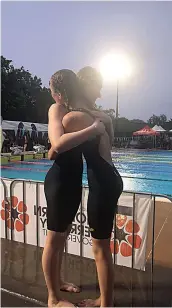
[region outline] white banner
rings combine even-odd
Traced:
[[[42,247],[44,246],[47,232],[47,207],[44,192],[44,188],[43,184],[36,184],[36,182],[26,182],[23,190],[23,183],[19,181],[13,182],[12,194],[12,198],[10,198],[10,185],[11,181],[5,179],[4,182],[6,186],[7,192],[6,210],[7,238],[11,240],[11,227],[13,231],[13,240],[21,242],[24,242],[24,217],[23,213],[25,213],[25,243],[35,245]],[[132,265],[132,243],[133,239],[132,235],[133,225],[133,194],[122,194],[119,200],[116,218],[116,240],[114,244],[114,229],[112,233],[111,244],[111,250],[113,254],[115,249],[115,264],[131,267]],[[133,260],[134,268],[144,270],[146,258],[146,244],[147,236],[148,220],[152,202],[151,196],[147,196],[136,194],[135,199],[134,240]],[[72,226],[71,232],[68,238],[67,250],[69,254],[79,255],[82,251],[82,256],[84,257],[93,259],[92,248],[92,243],[90,231],[87,220],[87,207],[88,189],[83,187],[82,206],[82,211],[80,206]],[[1,182],[1,237],[5,239],[5,199],[3,186]],[[12,201],[12,214],[11,211],[11,199]],[[38,192],[38,196],[36,198],[36,191]],[[11,215],[12,217],[12,225],[11,222]]]
[[[133,267],[137,269],[145,270],[146,254],[146,245],[148,225],[148,220],[151,208],[152,202],[151,196],[147,196],[136,194],[135,199],[134,222],[133,221],[133,200],[134,196],[128,194],[124,195],[124,193],[120,198],[118,204],[118,213],[116,216],[116,235],[115,246],[114,243],[114,229],[112,234],[111,243],[111,250],[113,254],[115,250],[115,263],[122,266],[132,267],[132,254],[133,232],[134,227],[134,234]]]

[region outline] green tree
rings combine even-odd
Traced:
[[[43,122],[47,121],[47,115],[45,115],[49,107],[52,103],[52,99],[49,91],[46,87],[42,88],[42,84],[41,79],[36,76],[32,76],[28,70],[25,70],[23,66],[20,68],[14,68],[11,60],[8,60],[1,55],[1,73],[2,89],[1,93],[2,111],[2,115],[4,119],[34,122]]]
[[[166,115],[162,114],[159,116],[157,116],[153,114],[150,118],[149,117],[148,124],[150,124],[152,126],[156,125],[160,126],[164,126],[167,121],[167,119]]]
[[[39,122],[43,123],[47,123],[48,121],[48,110],[51,104],[53,104],[53,101],[50,90],[45,87],[43,87],[39,93],[38,97],[37,95],[36,105],[35,103],[37,119],[39,119]]]
[[[128,137],[132,136],[133,132],[139,130],[145,126],[147,124],[144,121],[137,119],[137,121],[135,120],[128,120],[128,119],[124,117],[120,117],[122,118],[114,119],[113,123],[114,127],[114,132],[115,136]],[[116,122],[117,120],[117,124]]]
[[[159,125],[164,126],[167,121],[167,116],[164,114],[162,114],[158,117],[160,118],[160,122],[161,124]]]
[[[100,105],[95,104],[95,107],[99,110],[105,112],[107,114],[113,119],[115,118],[115,110],[111,108],[109,109],[102,109],[104,108]]]
[[[134,123],[140,123],[138,124],[142,123],[140,124],[145,123],[143,120],[137,119],[132,119],[134,120],[130,120]]]

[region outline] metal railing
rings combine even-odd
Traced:
[[[136,195],[140,195],[147,196],[151,197],[153,199],[152,218],[151,217],[152,223],[152,233],[151,254],[151,302],[153,307],[154,297],[153,298],[154,290],[154,259],[155,237],[155,233],[156,211],[156,198],[164,198],[172,203],[172,196],[161,195],[154,195],[150,193],[124,191],[125,194],[133,195],[133,199],[132,218],[134,222],[135,217]],[[39,213],[38,209],[39,205],[39,185],[44,183],[40,181],[18,180],[19,179],[11,181],[10,186],[10,204],[11,212],[12,214],[13,201],[12,196],[14,195],[13,192],[14,185],[19,182],[22,183],[23,199],[23,204],[25,204],[26,196],[26,186],[25,188],[26,183],[35,183],[36,187],[35,203],[36,207],[36,246],[39,247]],[[7,224],[7,204],[8,206],[7,188],[5,182],[1,179],[4,191],[5,215],[5,238],[8,239]],[[82,219],[80,219],[80,261],[83,257],[83,243],[82,239],[83,237],[82,230]],[[132,271],[134,268],[134,237],[135,231],[134,229],[135,227],[133,222],[132,231],[132,260],[131,265]],[[23,224],[24,224],[23,235],[23,243],[26,243],[26,229],[25,216],[24,205],[23,208],[23,215],[24,219]],[[114,248],[116,243],[116,216],[115,214],[114,225]],[[133,292],[134,288],[133,283],[133,270],[132,273],[131,289],[132,293],[132,307],[133,305]],[[66,261],[66,256],[68,252],[68,243],[66,240],[65,251],[65,255],[64,257]],[[83,213],[83,198],[82,200],[80,210],[81,218]],[[13,231],[11,227],[10,237],[10,239],[13,240]],[[11,213],[11,225],[12,227],[13,222],[13,218]],[[114,265],[116,264],[115,255],[114,251]],[[116,214],[120,214],[117,207]]]

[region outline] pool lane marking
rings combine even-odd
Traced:
[[[17,171],[26,171],[41,172],[48,172],[48,170],[38,169],[28,168],[24,168],[8,166],[3,166],[2,164],[1,169],[5,169]],[[148,179],[144,177],[143,178],[134,176],[134,177],[127,176],[127,178],[132,178],[141,179],[145,180],[143,179]],[[165,180],[163,179],[164,180],[160,179],[149,179],[152,180],[166,181],[170,181],[166,179]],[[123,168],[117,168],[123,171],[125,169]],[[130,169],[129,171],[131,171]]]
[[[114,159],[113,157],[112,160],[114,162],[129,163],[157,163],[161,164],[163,163],[168,164],[172,164],[172,163],[171,161],[167,161],[153,160],[126,160],[118,158]]]
[[[17,167],[16,169],[16,167],[8,166],[1,166],[1,169],[6,169],[20,171],[29,171],[44,172],[44,174],[47,170],[40,169],[26,168],[21,168]]]
[[[29,171],[38,172],[42,172],[44,173],[49,171],[47,170],[38,169],[26,168],[19,168],[7,166],[1,166],[2,169],[5,169],[17,171]],[[165,181],[169,182],[172,180],[165,179],[161,179],[149,178],[133,176],[121,176],[129,179],[145,180],[158,181]]]
[[[51,166],[53,164],[51,163],[38,162],[34,162],[20,161],[15,161],[15,163],[20,164],[31,164],[35,165],[33,164],[40,165],[47,165]]]

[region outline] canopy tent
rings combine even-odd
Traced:
[[[159,135],[159,132],[157,132],[149,127],[150,126],[146,126],[140,130],[137,131],[132,134],[135,136],[155,136]]]
[[[48,130],[48,124],[44,124],[31,122],[22,122],[23,124],[24,125],[23,129],[27,131],[32,131],[31,123],[35,125],[38,132],[40,131],[41,132],[47,132]],[[18,129],[19,122],[20,124],[21,122],[19,121],[9,121],[3,120],[2,123],[2,129],[5,130],[12,130],[17,131]]]
[[[162,127],[162,126],[155,125],[152,129],[157,132],[165,132],[167,131],[163,128]]]

